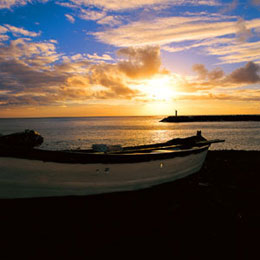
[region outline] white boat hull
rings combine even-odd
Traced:
[[[208,149],[203,150],[183,156],[178,156],[166,159],[132,163],[122,163],[104,164],[98,163],[90,164],[45,162],[37,160],[33,160],[4,157],[0,157],[0,198],[17,198],[40,197],[78,195],[85,195],[141,189],[167,182],[174,181],[178,179],[183,178],[197,172],[201,169],[207,153]]]

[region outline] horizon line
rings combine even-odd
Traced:
[[[176,116],[173,114],[171,115],[126,115],[102,116],[103,115],[97,116],[46,116],[34,117],[36,116],[28,117],[0,117],[0,119],[42,119],[61,118],[102,118],[121,117],[163,117]],[[260,113],[258,114],[184,114],[178,115],[178,117],[185,116],[227,116],[246,115],[259,115],[260,117]]]

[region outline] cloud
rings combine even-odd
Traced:
[[[260,61],[260,41],[250,42],[241,42],[239,43],[235,41],[233,41],[233,42],[227,45],[223,45],[205,48],[209,55],[217,55],[221,61],[221,63],[233,63],[246,62],[249,60],[256,61],[254,62]]]
[[[159,73],[161,64],[160,53],[160,48],[157,46],[150,46],[152,47],[135,48],[133,47],[120,49],[117,53],[120,56],[128,58],[126,59],[128,60],[120,61],[118,64],[119,69],[127,75],[128,77],[133,78],[147,78],[157,73]]]
[[[34,37],[41,35],[39,34],[41,33],[37,33],[26,30],[22,28],[20,28],[6,24],[4,25],[8,30],[8,31],[15,35],[20,34],[25,36]]]
[[[178,100],[183,100],[202,101],[225,101],[254,102],[259,102],[260,100],[260,93],[257,91],[248,91],[248,93],[241,93],[241,91],[237,90],[238,91],[233,91],[233,93],[232,94],[218,93],[210,93],[212,92],[200,93],[192,94],[180,96],[179,95]]]
[[[0,93],[0,107],[11,106],[35,106],[51,104],[52,100],[51,96],[45,97],[47,96],[43,96],[25,95],[21,96],[7,95],[1,95]]]
[[[7,33],[8,29],[5,27],[0,25],[0,34],[2,34]]]
[[[138,1],[124,0],[120,1],[120,5],[117,0],[93,0],[90,2],[87,0],[73,0],[70,2],[74,2],[72,3],[83,6],[90,6],[90,5],[104,9],[109,10],[117,11],[119,10],[130,9],[134,9],[143,7],[149,5],[157,4],[161,4],[163,2],[168,2],[168,0],[147,0],[142,2]]]
[[[69,22],[74,23],[75,22],[75,18],[71,15],[67,14],[65,14],[65,16]]]
[[[215,68],[214,70],[210,71],[207,70],[203,64],[194,64],[193,66],[193,70],[198,73],[199,77],[199,80],[206,80],[206,79],[210,81],[215,81],[223,78],[224,74],[223,70],[220,68]]]
[[[0,9],[10,9],[11,7],[18,6],[23,6],[29,3],[36,2],[44,3],[48,1],[49,0],[32,0],[34,1],[30,0],[0,0]]]
[[[75,61],[78,60],[82,60],[83,58],[82,54],[76,54],[70,57],[71,59],[71,60]]]
[[[88,85],[87,77],[83,77],[78,71],[76,67],[81,67],[81,64],[74,63],[75,69],[70,71],[69,70],[59,66],[54,66],[49,69],[48,68],[42,69],[38,69],[34,66],[29,66],[24,62],[22,63],[18,60],[5,60],[0,57],[0,75],[1,77],[0,90],[7,92],[0,94],[0,100],[1,106],[7,107],[10,106],[30,106],[53,105],[58,105],[62,103],[72,101],[74,102],[87,100],[92,98],[92,92]]]
[[[215,81],[223,78],[224,74],[224,72],[221,68],[217,68],[213,70],[208,73],[208,79],[211,81]]]
[[[78,5],[72,4],[73,3],[63,2],[56,2],[56,4],[61,6],[69,8],[76,9],[78,8]]]
[[[247,83],[252,84],[260,82],[260,65],[256,64],[252,62],[248,62],[244,67],[239,68],[235,70],[227,77],[231,82],[236,83]]]
[[[203,64],[194,64],[193,67],[192,67],[194,71],[198,73],[200,81],[201,80],[205,80],[208,74],[208,71]]]
[[[66,75],[52,71],[38,71],[26,65],[14,60],[5,61],[0,58],[0,76],[1,78],[0,89],[7,92],[4,94],[0,94],[0,106],[5,107],[37,106],[54,104],[58,104],[63,101],[63,97],[59,93],[59,86],[63,84],[66,79]]]
[[[217,55],[222,63],[231,63],[244,62],[250,60],[257,62],[260,58],[259,46],[259,42],[246,42],[260,27],[260,19],[244,20],[222,15],[194,14],[183,17],[160,17],[151,21],[147,20],[137,21],[124,25],[119,26],[115,28],[107,28],[106,30],[92,33],[95,37],[99,41],[119,47],[132,46],[161,45],[163,50],[170,52],[177,52],[186,51],[193,48],[203,48],[204,53],[210,55]]]
[[[220,11],[223,13],[230,12],[237,8],[238,4],[238,0],[234,0],[230,3],[227,3],[223,10]]]
[[[53,70],[60,72],[65,73],[68,75],[81,75],[88,72],[88,68],[92,63],[88,60],[84,59],[82,60],[72,59],[73,56],[71,57],[64,56],[66,57],[65,59],[63,55],[62,58],[63,62],[55,63],[53,66]]]
[[[205,5],[212,6],[219,5],[218,1],[212,0],[202,1],[204,0],[184,0],[186,1],[180,0],[146,0],[142,1],[130,0],[121,0],[120,3],[116,0],[91,0],[93,1],[85,0],[71,0],[71,2],[77,5],[84,6],[94,6],[103,9],[113,11],[117,11],[129,9],[135,9],[154,6],[167,5],[179,6],[186,5],[196,5],[194,6]]]
[[[4,24],[2,27],[0,24],[0,41],[5,41],[9,39],[8,33],[12,33],[13,35],[13,36],[17,37],[21,35],[23,36],[30,37],[36,37],[40,35],[41,33],[42,32],[38,32],[38,33],[26,30],[24,28],[18,27],[13,26],[8,24]]]
[[[121,24],[121,18],[119,16],[115,16],[109,15],[104,17],[103,17],[99,20],[96,22],[99,24],[105,25],[114,26]]]
[[[260,91],[257,84],[260,83],[260,65],[256,64],[252,62],[248,62],[246,65],[235,70],[229,74],[225,74],[221,69],[217,68],[210,71],[202,64],[194,64],[193,69],[198,73],[198,77],[191,77],[188,79],[183,78],[176,82],[180,91],[181,90],[176,98],[178,100],[207,101],[211,102],[216,101],[220,101],[245,102],[260,102]],[[220,104],[224,105],[226,103],[223,102]]]
[[[116,26],[122,24],[122,20],[121,16],[114,14],[127,10],[139,9],[141,8],[145,10],[145,11],[150,10],[156,11],[171,7],[172,6],[200,6],[202,5],[215,6],[219,5],[219,2],[214,0],[209,0],[205,1],[201,0],[189,0],[185,1],[181,0],[148,0],[142,1],[130,0],[126,0],[120,1],[119,5],[117,0],[91,0],[93,1],[85,0],[71,0],[71,3],[67,3],[57,2],[58,6],[59,5],[77,10],[76,14],[80,19],[96,21],[99,24],[112,26]]]
[[[95,94],[98,99],[111,98],[115,99],[114,98],[118,99],[123,97],[128,99],[133,97],[134,96],[138,93],[138,91],[130,89],[126,84],[126,79],[124,74],[118,70],[117,66],[115,65],[108,64],[104,63],[105,64],[99,64],[93,65],[90,67],[91,75],[89,78],[89,80],[92,85],[101,86],[103,87],[103,89]]]
[[[5,9],[5,8],[9,9],[10,7],[15,6],[25,5],[29,2],[32,2],[29,0],[0,0],[0,9]]]
[[[247,40],[248,38],[252,36],[252,34],[251,30],[247,28],[246,23],[242,18],[239,18],[239,19],[236,25],[237,27],[237,32],[238,40],[243,42]]]
[[[26,30],[24,28],[18,27],[13,26],[8,24],[6,24],[2,26],[0,24],[0,42],[3,41],[7,41],[9,38],[8,33],[12,33],[13,35],[13,36],[17,37],[21,35],[23,36],[30,37],[36,37],[40,35],[41,33],[42,32],[38,32],[38,33]]]
[[[114,59],[109,55],[108,54],[104,54],[101,56],[97,55],[97,53],[92,54],[94,55],[90,54],[87,54],[87,56],[89,59],[96,60],[104,60],[109,61],[110,59],[110,61]]]
[[[234,71],[229,74],[225,74],[222,69],[216,68],[210,71],[202,64],[197,64],[193,65],[193,70],[198,74],[198,78],[191,78],[187,80],[180,82],[181,88],[188,92],[195,92],[208,90],[225,89],[226,92],[228,89],[232,89],[232,92],[237,88],[245,87],[249,85],[260,83],[260,65],[253,62],[247,62],[244,66],[234,70]]]
[[[97,94],[97,98],[114,98],[119,97],[129,98],[136,97],[141,94],[139,91],[129,88],[128,85],[129,80],[136,83],[141,79],[147,79],[157,74],[163,73],[160,69],[161,62],[160,57],[160,52],[159,47],[149,46],[144,47],[146,48],[133,48],[135,47],[124,48],[117,51],[118,56],[123,59],[114,64],[104,63],[90,65],[89,70],[90,74],[89,79],[90,84],[97,85],[104,87],[106,89]]]
[[[1,41],[6,41],[10,38],[6,35],[1,35],[0,33],[0,44],[1,46]]]
[[[165,45],[161,46],[161,49],[166,51],[169,52],[179,52],[187,50],[194,48],[204,47],[209,46],[221,46],[229,44],[231,44],[234,42],[234,38],[230,38],[227,37],[223,38],[213,38],[208,40],[208,39],[200,41],[193,41],[190,44],[186,42],[186,44],[184,45],[179,46],[177,43],[172,46],[170,45]]]
[[[104,31],[94,32],[93,34],[99,41],[116,46],[122,47],[127,46],[150,45],[164,45],[172,43],[176,43],[185,41],[200,40],[206,40],[231,35],[236,35],[239,31],[244,38],[244,31],[260,27],[260,19],[256,19],[239,23],[235,21],[227,19],[223,21],[223,16],[190,16],[188,17],[160,17],[151,21],[137,21],[114,28],[108,29]]]
[[[104,18],[106,14],[107,13],[102,11],[86,10],[81,8],[80,11],[81,13],[79,15],[80,18],[86,20],[95,20],[93,21],[98,20]]]
[[[20,38],[16,40],[11,41],[9,45],[5,45],[0,48],[0,78],[1,76],[0,90],[9,91],[5,96],[12,100],[22,100],[22,96],[26,95],[28,96],[30,92],[34,93],[35,98],[45,96],[55,92],[55,88],[66,82],[67,74],[56,70],[53,70],[51,64],[56,61],[57,61],[60,55],[56,53],[56,49],[54,44],[49,42],[31,42],[27,39]],[[13,104],[16,102],[10,102]]]
[[[5,45],[0,48],[0,58],[6,60],[10,60],[12,59],[29,66],[33,66],[38,69],[42,69],[46,68],[49,64],[58,60],[60,55],[56,53],[56,48],[53,42],[31,42],[31,40],[26,38],[19,38],[11,41],[9,45]]]
[[[125,76],[117,72],[116,67],[108,64],[97,65],[91,65],[85,70],[85,74],[81,75],[76,71],[70,72],[63,70],[58,66],[51,70],[47,71],[37,71],[23,64],[13,61],[8,61],[6,62],[0,62],[1,68],[0,74],[4,79],[0,84],[0,89],[7,92],[4,94],[0,95],[1,106],[28,106],[51,105],[70,102],[85,102],[89,100],[117,99],[131,99],[137,95],[138,95],[139,91],[130,89],[125,83]],[[80,67],[80,64],[73,64],[77,67]]]
[[[1,107],[16,106],[56,105],[77,102],[86,102],[95,100],[114,99],[134,99],[142,94],[140,91],[129,87],[129,83],[138,85],[139,79],[149,78],[154,75],[162,73],[160,69],[160,56],[159,47],[133,48],[125,48],[117,52],[121,59],[113,63],[110,56],[102,56],[86,54],[81,55],[77,54],[71,57],[63,56],[56,51],[55,42],[31,42],[29,39],[22,38],[11,41],[3,46],[0,46],[0,103]],[[96,59],[102,59],[102,62],[96,62]],[[111,62],[106,64],[105,60]],[[92,56],[92,60],[87,59]]]
[[[256,5],[260,5],[260,0],[251,0],[252,4],[258,6]]]
[[[159,46],[132,47],[122,48],[117,51],[118,59],[110,61],[109,57],[87,54],[76,54],[72,56],[63,56],[57,52],[55,42],[32,42],[28,39],[20,38],[0,47],[0,107],[39,106],[96,103],[105,100],[145,100],[145,95],[142,91],[142,81],[152,79],[156,76],[167,75],[173,78],[173,74],[162,69],[161,64],[160,50]],[[219,67],[209,71],[203,64],[194,64],[193,69],[199,76],[186,79],[176,76],[173,81],[174,86],[180,93],[177,98],[183,100],[248,100],[258,100],[260,93],[251,90],[242,92],[237,89],[251,84],[260,83],[259,70],[260,65],[250,61],[244,66],[226,75]],[[220,92],[225,90],[225,94]]]
[[[75,8],[75,6],[80,6],[95,7],[104,9],[112,11],[118,11],[128,9],[134,9],[141,8],[149,6],[172,5],[176,6],[185,5],[196,5],[194,6],[203,5],[214,6],[219,5],[218,1],[214,0],[184,0],[186,1],[180,0],[147,0],[143,1],[129,0],[121,0],[119,5],[117,0],[91,0],[93,1],[85,0],[71,0],[70,3],[64,2],[57,2],[56,4],[67,7],[71,8]],[[49,0],[0,0],[0,9],[9,8],[16,6],[21,6],[25,5],[29,3],[40,2],[44,3]]]

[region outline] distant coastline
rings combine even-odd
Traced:
[[[174,123],[183,122],[212,122],[231,121],[229,122],[238,121],[260,121],[260,115],[204,115],[184,116],[180,116],[174,115],[176,116],[169,116],[159,121],[162,122],[176,122]]]

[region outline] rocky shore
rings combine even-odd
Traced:
[[[0,228],[1,232],[0,255],[7,254],[8,258],[1,259],[11,259],[24,256],[28,259],[92,259],[100,256],[136,259],[140,258],[147,259],[151,257],[158,259],[169,257],[176,259],[258,259],[260,255],[259,241],[260,227],[260,176],[259,172],[260,151],[209,151],[204,167],[197,175],[171,183],[157,186],[146,190],[81,197],[41,198],[5,200],[0,200]]]

